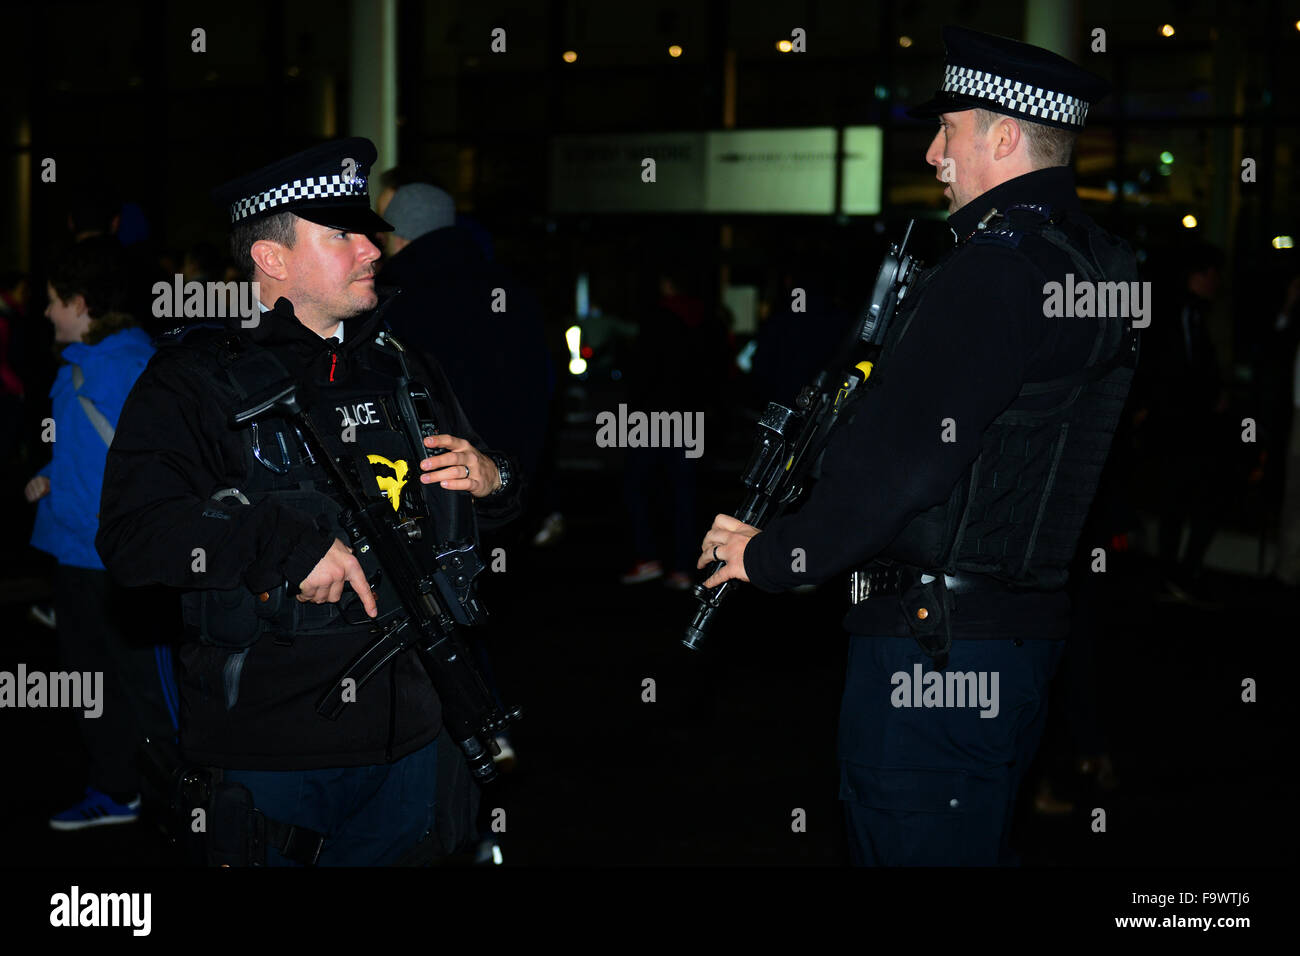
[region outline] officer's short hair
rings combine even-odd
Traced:
[[[230,238],[230,251],[246,280],[252,280],[255,275],[255,265],[251,256],[251,245],[260,240],[271,240],[292,249],[296,238],[296,216],[290,211],[250,220],[241,220],[233,225]]]
[[[1029,152],[1029,157],[1035,169],[1069,165],[1077,135],[1073,132],[1031,122],[1021,117],[1012,117],[1018,122]],[[1006,118],[1006,114],[975,108],[975,128],[978,133],[986,133],[996,121]]]

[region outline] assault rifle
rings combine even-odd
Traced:
[[[891,245],[878,272],[870,301],[832,364],[801,390],[793,409],[770,402],[760,418],[754,448],[741,480],[748,490],[734,516],[742,522],[761,529],[799,501],[807,489],[831,433],[861,391],[861,385],[871,373],[896,310],[921,270],[921,264],[905,251],[914,222],[910,220],[901,243]],[[681,642],[694,651],[708,633],[715,613],[732,588],[734,578],[709,589],[697,584],[693,592],[699,604]],[[712,576],[723,564],[717,561],[709,563],[705,576]]]
[[[500,752],[494,737],[522,715],[519,707],[502,712],[490,694],[459,631],[456,611],[471,624],[483,614],[472,592],[473,578],[483,567],[471,541],[429,542],[417,521],[399,521],[397,511],[383,498],[367,499],[357,478],[330,455],[323,439],[300,401],[297,383],[290,379],[267,388],[231,417],[237,426],[267,415],[285,416],[298,430],[312,458],[326,469],[344,502],[340,522],[351,538],[351,547],[358,553],[373,552],[383,576],[388,578],[406,614],[394,623],[374,627],[378,638],[356,658],[317,702],[316,711],[335,720],[344,710],[349,690],[356,692],[398,654],[414,646],[440,698],[445,726],[465,755],[473,778],[482,784],[497,776],[492,756]],[[432,401],[425,387],[404,373],[397,389],[398,416],[413,448],[423,448],[423,438],[437,433]],[[446,449],[432,449],[430,455],[442,454]]]

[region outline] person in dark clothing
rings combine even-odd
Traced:
[[[1181,279],[1174,294],[1156,298],[1169,304],[1156,312],[1146,344],[1141,380],[1134,386],[1142,392],[1150,412],[1145,423],[1149,450],[1159,465],[1160,510],[1158,551],[1167,590],[1178,598],[1201,590],[1204,559],[1221,519],[1234,464],[1233,427],[1227,417],[1228,397],[1222,383],[1218,357],[1207,328],[1211,307],[1220,287],[1223,259],[1221,251],[1205,242],[1180,250]],[[1182,547],[1183,529],[1190,530],[1185,553]]]
[[[511,448],[526,482],[538,471],[556,375],[546,344],[540,307],[529,290],[515,281],[502,265],[488,260],[470,232],[454,224],[456,210],[451,196],[433,185],[413,183],[398,187],[386,209],[394,230],[384,237],[388,256],[376,279],[382,290],[400,290],[388,307],[386,317],[395,334],[437,358],[467,414],[490,445]]]
[[[706,429],[718,398],[725,385],[729,369],[729,345],[725,327],[694,290],[684,267],[673,265],[657,275],[657,300],[641,319],[639,331],[626,366],[628,409],[648,413],[663,411],[699,417]],[[662,577],[667,587],[685,591],[694,585],[688,574],[693,564],[699,458],[704,447],[628,447],[624,473],[624,505],[630,520],[633,563],[621,576],[622,583],[633,584]],[[667,500],[656,499],[655,487],[666,488]],[[661,541],[655,529],[666,527],[667,541]]]
[[[919,277],[890,326],[878,367],[825,450],[820,478],[802,508],[760,530],[720,514],[704,539],[698,566],[726,562],[704,585],[736,577],[769,592],[814,583],[853,567],[848,670],[840,717],[840,784],[853,862],[862,865],[988,865],[1015,862],[1007,841],[1017,791],[1041,736],[1048,687],[1069,628],[1067,572],[1131,380],[1134,346],[1127,317],[1062,314],[1051,302],[1052,282],[1136,281],[1132,252],[1082,214],[1068,161],[1089,104],[1105,94],[1106,82],[1053,53],[1008,39],[947,26],[948,63],[941,92],[911,115],[938,118],[940,127],[925,157],[945,185],[956,246]]]
[[[832,358],[857,319],[848,309],[836,309],[815,290],[809,289],[806,312],[794,312],[789,306],[788,293],[778,300],[777,306],[759,330],[753,361],[753,371],[758,401],[774,401],[789,406]]]
[[[181,748],[186,760],[220,769],[226,785],[242,786],[267,822],[270,850],[251,864],[388,865],[430,846],[450,853],[470,841],[475,800],[464,759],[442,731],[441,704],[413,647],[397,654],[354,692],[336,721],[318,715],[314,702],[338,680],[341,669],[372,643],[371,622],[389,625],[406,613],[367,546],[353,552],[329,474],[289,422],[263,418],[260,429],[231,426],[231,413],[252,394],[289,376],[299,388],[327,453],[355,472],[371,500],[385,499],[404,520],[434,530],[419,537],[425,548],[453,538],[452,525],[503,523],[519,510],[513,462],[484,448],[436,362],[400,346],[382,326],[384,305],[372,286],[378,250],[365,235],[390,228],[369,207],[365,177],[376,151],[368,139],[346,139],[319,145],[226,184],[214,194],[231,212],[233,253],[259,285],[261,315],[229,318],[224,328],[191,328],[162,343],[128,399],[107,464],[97,547],[114,576],[128,586],[156,582],[183,589],[188,637],[180,652],[182,701]],[[430,390],[440,433],[423,441],[431,456],[421,459],[394,422],[394,391],[406,369]],[[248,812],[232,806],[230,819],[209,817],[209,831],[242,834]]]

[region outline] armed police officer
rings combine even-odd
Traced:
[[[370,210],[365,178],[377,154],[369,139],[324,143],[228,183],[213,193],[231,214],[231,249],[259,290],[259,316],[231,316],[224,325],[183,329],[163,342],[128,398],[107,463],[97,547],[112,574],[126,585],[160,583],[183,589],[187,637],[181,649],[181,751],[187,763],[214,769],[209,861],[257,864],[385,865],[457,850],[471,836],[475,793],[457,749],[447,746],[439,697],[413,647],[395,654],[368,679],[343,688],[338,719],[321,716],[317,701],[374,641],[375,628],[406,614],[394,590],[392,569],[377,566],[374,547],[350,547],[342,473],[322,468],[325,453],[354,473],[368,497],[382,496],[409,528],[424,527],[426,548],[449,539],[473,544],[477,528],[500,524],[518,513],[518,489],[508,457],[482,448],[438,365],[390,337],[373,283],[378,250],[366,235],[392,228]],[[281,380],[294,384],[310,419],[306,430],[329,444],[314,448],[294,419],[264,417],[239,427],[235,411]],[[423,382],[438,426],[421,453],[400,426],[399,382]]]
[[[1123,316],[1052,318],[1045,304],[1051,282],[1133,281],[1137,269],[1129,249],[1082,214],[1068,162],[1089,106],[1107,92],[1106,82],[1050,51],[952,26],[944,30],[947,60],[941,91],[910,115],[937,118],[939,127],[925,157],[942,183],[956,246],[918,277],[894,318],[880,359],[851,418],[833,434],[822,459],[820,478],[802,509],[759,530],[720,514],[704,540],[699,566],[726,561],[704,586],[737,577],[770,592],[816,582],[851,569],[850,651],[839,729],[840,790],[855,864],[987,865],[1014,861],[1006,845],[1018,784],[1037,747],[1046,711],[1046,688],[1062,650],[1069,610],[1065,578],[1136,364],[1135,334]]]

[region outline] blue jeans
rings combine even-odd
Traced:
[[[317,863],[321,866],[390,866],[424,838],[434,826],[437,740],[389,765],[349,767],[301,771],[270,771],[224,770],[225,781],[244,785],[251,792],[255,806],[269,818],[318,831],[326,837]],[[297,866],[274,848],[267,848],[267,866]]]
[[[1038,746],[1047,715],[1047,686],[1062,654],[1063,640],[954,640],[942,690],[932,687],[930,660],[912,638],[852,636],[839,728],[840,798],[844,801],[851,856],[854,865],[1014,865],[1007,841],[1019,786]],[[982,673],[984,695],[968,693],[973,684],[946,675]],[[912,687],[920,663],[922,676],[919,688]]]

